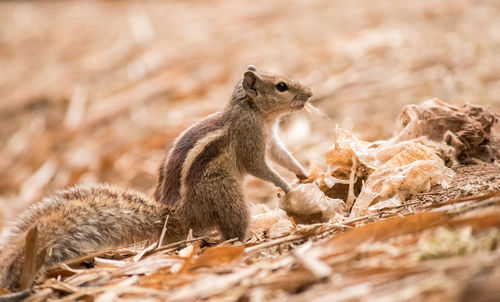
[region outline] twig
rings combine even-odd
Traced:
[[[292,252],[291,255],[297,260],[318,279],[326,278],[332,275],[332,270],[330,266],[316,257],[315,255]]]
[[[399,205],[394,206],[390,206],[379,208],[377,212],[380,212],[388,210],[403,208],[414,205],[419,205],[423,203],[428,203],[424,201],[414,201],[416,202],[412,202]]]
[[[145,254],[155,249],[155,246],[157,246],[157,244],[156,242],[152,244],[151,245],[144,249],[133,257],[133,261],[136,262],[143,258]]]
[[[349,180],[348,195],[346,201],[346,207],[347,211],[350,211],[353,206],[356,199],[356,197],[354,194],[354,187],[356,180],[357,182],[356,174],[357,164],[356,157],[354,154],[352,157],[352,165],[350,173]]]
[[[445,192],[443,191],[438,191],[434,192],[429,192],[419,193],[417,196],[417,197],[420,196],[437,195],[442,194]]]
[[[380,214],[381,216],[381,211],[380,213],[367,215],[355,218],[344,222],[345,226],[346,225],[358,222],[371,218],[379,218]]]
[[[208,238],[208,236],[204,236],[200,237],[191,239],[187,239],[163,246],[147,253],[145,254],[148,255],[161,251],[174,248],[177,248],[185,244],[186,244],[198,241],[203,240]]]
[[[483,199],[477,201],[479,202],[475,203],[467,204],[464,208],[460,208],[453,211],[454,210],[447,212],[454,215],[465,213],[472,210],[487,206],[493,205],[499,203],[500,203],[500,196],[499,194],[498,198],[493,198],[497,196],[491,196],[491,198]]]
[[[102,256],[106,254],[113,253],[113,250],[107,250],[99,252],[98,252],[86,255],[80,257],[74,258],[61,262],[61,264],[64,264],[69,266],[83,262],[91,260],[96,257]],[[49,274],[52,270],[48,272]]]
[[[445,202],[433,204],[431,204],[426,207],[441,207],[447,205],[464,202],[469,201],[480,201],[494,197],[500,196],[500,191],[496,191],[487,194],[477,195],[475,195],[467,197],[458,198]]]
[[[249,247],[245,249],[245,256],[248,256],[259,250],[275,246],[281,244],[302,239],[306,239],[306,238],[314,236],[315,238],[319,237],[324,234],[335,229],[353,228],[346,225],[335,224],[320,231],[320,232],[312,234],[309,232],[303,234],[299,234],[291,235],[273,240]]]
[[[238,238],[233,238],[222,242],[218,244],[220,246],[232,243],[238,241]]]
[[[37,225],[29,230],[25,238],[25,260],[22,271],[20,282],[20,289],[22,290],[26,289],[30,287],[34,279],[37,272],[41,266],[41,261],[45,256],[45,248],[41,252],[39,256],[38,252],[39,244],[38,230]]]
[[[293,241],[307,238],[310,234],[298,234],[300,235],[295,234],[297,235],[292,235],[274,240],[272,241],[262,243],[245,249],[245,254],[246,256],[250,255],[259,250],[264,249],[278,245],[289,242]]]
[[[168,219],[169,219],[169,215],[167,215],[165,221],[161,234],[159,240],[157,247],[158,248],[160,248],[163,244],[164,237],[166,232]]]

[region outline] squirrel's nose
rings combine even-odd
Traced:
[[[309,97],[312,97],[313,95],[309,87],[303,86],[302,87],[303,93]]]

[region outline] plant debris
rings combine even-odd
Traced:
[[[498,140],[500,140],[500,115],[479,106],[465,105],[460,109],[435,99],[419,105],[410,105],[404,108],[398,120],[395,134],[391,139],[370,143],[358,140],[347,131],[336,127],[335,132],[335,140],[327,155],[328,171],[322,172],[318,184],[329,197],[339,192],[335,190],[335,184],[348,185],[348,191],[344,196],[348,209],[352,206],[351,217],[357,217],[382,207],[400,206],[408,196],[430,191],[431,187],[438,185],[446,189],[455,173],[445,164],[463,162],[466,157],[478,161],[495,162],[500,160]],[[359,194],[354,202],[354,187],[358,188]],[[361,179],[363,184],[358,183]]]
[[[76,184],[106,182],[151,193],[165,148],[187,127],[226,105],[230,91],[248,64],[291,76],[312,87],[314,105],[326,114],[321,116],[314,110],[284,118],[280,136],[302,164],[312,163],[309,178],[294,187],[288,199],[276,199],[274,186],[251,177],[246,185],[253,221],[246,242],[220,241],[216,233],[161,246],[162,237],[152,245],[141,243],[115,250],[102,251],[63,263],[52,270],[30,290],[12,294],[0,288],[2,299],[21,299],[30,295],[25,301],[117,301],[122,300],[177,301],[223,300],[228,301],[389,301],[429,300],[450,301],[499,301],[499,250],[500,184],[498,111],[500,90],[498,17],[500,9],[493,1],[390,1],[382,6],[366,0],[334,2],[323,0],[288,3],[269,1],[252,4],[236,1],[199,1],[37,2],[6,1],[0,3],[0,97],[0,228],[29,204],[56,190]],[[25,268],[28,280],[37,264],[32,254]],[[295,178],[277,166],[276,170],[290,182]],[[435,99],[414,106],[430,96],[438,96],[450,104]],[[323,117],[331,117],[339,127]]]
[[[30,302],[58,298],[65,300],[91,299],[144,299],[168,301],[194,301],[206,299],[228,299],[235,300],[257,296],[264,300],[281,300],[285,297],[294,300],[363,300],[370,296],[379,300],[439,297],[449,299],[468,296],[471,289],[466,285],[475,284],[478,270],[484,271],[480,280],[493,280],[500,273],[496,264],[500,259],[498,247],[500,239],[500,178],[477,174],[477,181],[493,181],[488,187],[492,193],[454,199],[442,199],[435,202],[407,202],[406,197],[397,203],[388,203],[381,200],[364,213],[356,212],[367,188],[373,191],[372,177],[381,171],[391,171],[380,181],[382,188],[388,184],[397,184],[390,190],[394,196],[380,193],[380,197],[408,196],[424,197],[449,194],[453,186],[428,182],[423,187],[417,177],[433,177],[438,180],[440,173],[449,171],[437,150],[417,142],[415,138],[400,142],[379,142],[372,144],[357,140],[345,130],[338,129],[334,146],[342,146],[339,158],[333,157],[333,150],[327,154],[330,171],[343,171],[350,181],[356,182],[358,176],[366,179],[356,200],[349,216],[343,200],[328,198],[320,187],[332,178],[340,178],[341,174],[316,173],[317,179],[308,179],[309,183],[296,185],[286,197],[282,197],[279,208],[271,210],[265,205],[252,205],[252,222],[249,239],[243,243],[225,242],[210,246],[200,247],[200,241],[195,238],[160,247],[158,242],[146,247],[101,253],[62,264],[47,274],[48,278],[35,287]],[[405,171],[398,182],[393,182],[388,175],[393,171]],[[435,169],[414,171],[424,166],[426,161],[439,164]],[[456,169],[454,173],[447,176],[449,181],[462,176],[461,170]],[[302,216],[310,218],[314,216],[320,221],[296,222]],[[78,264],[89,259],[93,260],[91,269]],[[492,174],[500,175],[500,166],[493,165]],[[370,171],[368,175],[361,175],[360,171]],[[481,169],[480,164],[468,167]],[[339,136],[346,141],[339,144]],[[466,263],[475,263],[473,269]]]

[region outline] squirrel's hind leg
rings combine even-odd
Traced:
[[[222,240],[228,240],[236,238],[241,241],[245,240],[246,235],[250,220],[248,207],[244,199],[240,183],[236,181],[231,181],[231,179],[226,178],[218,182],[218,193],[215,198],[219,199],[220,206],[216,207],[212,209],[214,221],[222,236]]]
[[[223,168],[214,173],[206,173],[188,193],[186,200],[183,206],[185,215],[188,219],[189,227],[196,232],[212,227],[216,227],[220,231],[223,240],[227,240],[237,238],[242,242],[245,238],[246,233],[249,223],[249,212],[248,207],[244,199],[240,181],[231,177],[229,173],[225,173]]]
[[[235,238],[242,242],[245,240],[248,227],[249,223],[249,218],[248,209],[246,207],[239,206],[229,206],[223,211],[216,213],[215,218],[216,223],[222,236],[222,240],[229,240]],[[241,200],[240,201],[236,201],[233,203],[241,204],[245,204]]]

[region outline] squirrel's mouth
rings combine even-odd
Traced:
[[[306,104],[309,97],[309,96],[310,95],[298,93],[293,99],[290,104],[290,108],[292,109],[299,110],[303,108],[304,108],[305,104]]]

